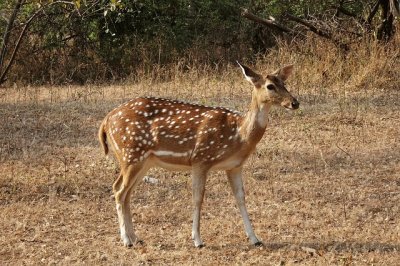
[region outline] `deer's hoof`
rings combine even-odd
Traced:
[[[134,236],[124,235],[122,237],[122,241],[124,245],[124,246],[129,248],[133,247],[133,245],[138,243],[141,241],[139,240]]]
[[[129,242],[130,243],[124,243],[124,246],[129,248],[133,247],[133,243]]]
[[[200,249],[206,246],[202,243],[201,244],[194,246],[199,249]]]
[[[260,247],[264,246],[263,242],[259,241],[255,242],[257,243],[254,243],[255,248],[256,247]]]

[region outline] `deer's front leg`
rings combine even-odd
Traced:
[[[193,203],[194,207],[193,216],[192,238],[194,241],[195,247],[199,247],[199,248],[204,246],[200,236],[200,213],[203,200],[204,196],[205,186],[207,174],[207,170],[200,168],[194,167],[192,171],[192,183]]]
[[[230,184],[238,206],[243,220],[246,234],[250,240],[251,244],[258,246],[263,244],[258,239],[253,230],[251,222],[249,218],[247,210],[245,204],[245,198],[242,179],[242,168],[237,168],[226,171]]]

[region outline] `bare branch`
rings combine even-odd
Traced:
[[[288,19],[296,22],[305,26],[311,31],[322,37],[332,40],[332,35],[328,32],[326,32],[322,30],[315,27],[315,26],[308,22],[304,20],[294,16],[288,13],[285,14],[285,15]]]
[[[7,47],[8,43],[9,35],[19,10],[24,3],[24,0],[18,0],[18,1],[8,24],[3,41],[2,50],[0,54],[0,85],[6,81],[6,76],[12,65],[15,59],[17,53],[22,42],[22,40],[26,33],[32,21],[46,8],[53,5],[60,4],[67,4],[75,6],[74,2],[66,1],[55,1],[42,6],[24,23],[24,27],[22,29],[16,42],[12,53],[5,69],[2,71],[4,64],[5,56],[9,47]]]
[[[322,37],[332,41],[333,43],[341,49],[345,51],[348,51],[348,45],[344,43],[339,41],[333,37],[331,32],[327,32],[320,29],[319,29],[310,23],[304,20],[294,16],[288,13],[285,14],[285,15],[288,19],[298,23],[308,28],[309,30]]]
[[[390,11],[394,17],[399,17],[400,15],[400,2],[397,0],[389,0],[390,4]]]
[[[342,6],[338,6],[337,9],[339,12],[347,16],[352,17],[358,21],[360,22],[358,23],[365,24],[366,22],[367,21],[363,18],[347,10],[343,7]]]
[[[25,24],[22,30],[16,43],[13,51],[6,67],[3,72],[0,76],[0,84],[4,83],[6,80],[6,76],[15,59],[16,54],[21,44],[22,39],[24,36],[30,24],[33,20],[43,9],[44,8],[41,8],[35,12],[28,20]]]
[[[10,34],[13,28],[14,22],[20,9],[22,5],[24,0],[18,0],[12,13],[8,21],[8,23],[3,37],[3,41],[0,54],[0,71],[2,70],[5,58],[5,56],[7,52],[7,48],[9,40]],[[0,85],[1,83],[1,78],[0,80]]]
[[[368,25],[369,24],[370,25],[372,21],[373,18],[377,12],[379,8],[380,2],[380,0],[377,0],[377,1],[371,11],[366,21]]]
[[[257,16],[248,11],[248,9],[244,9],[243,7],[241,14],[241,16],[246,18],[250,20],[266,26],[273,29],[276,29],[283,32],[288,33],[292,33],[292,29],[290,29],[280,24],[273,20],[264,19]]]

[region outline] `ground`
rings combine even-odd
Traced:
[[[149,175],[160,180],[155,184],[143,182],[135,192],[132,201],[132,210],[136,233],[144,242],[132,248],[124,248],[119,238],[118,223],[111,186],[118,173],[118,167],[112,158],[104,158],[97,140],[97,130],[103,117],[118,104],[136,96],[158,95],[244,111],[250,99],[250,87],[245,81],[235,84],[217,80],[201,80],[195,84],[178,84],[172,83],[73,87],[16,87],[3,90],[0,100],[0,265],[31,264],[203,264],[208,265],[231,264],[282,265],[350,265],[396,265],[400,260],[400,121],[399,92],[382,90],[339,93],[323,93],[319,90],[298,89],[294,92],[301,104],[300,111],[292,112],[276,108],[271,113],[269,126],[255,153],[246,164],[244,181],[248,209],[256,233],[264,243],[264,247],[251,247],[245,236],[242,220],[224,174],[217,172],[210,175],[207,182],[205,203],[202,211],[201,230],[205,248],[195,249],[191,239],[191,181],[188,172],[175,173],[157,169],[150,170]]]

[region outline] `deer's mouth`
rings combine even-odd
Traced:
[[[295,98],[292,102],[282,104],[282,106],[289,110],[294,110],[298,109],[300,104],[299,103]]]

